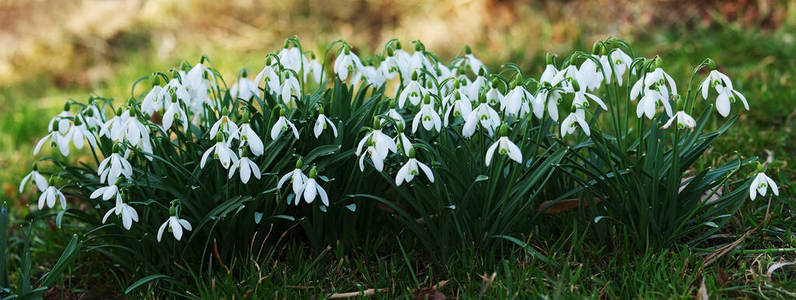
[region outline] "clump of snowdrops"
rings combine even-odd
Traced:
[[[415,40],[408,49],[397,40],[390,41],[376,57],[364,59],[343,41],[333,42],[320,57],[304,49],[296,38],[290,38],[282,49],[265,57],[262,70],[242,70],[228,83],[206,58],[138,79],[125,102],[92,96],[87,103],[71,101],[50,121],[48,134],[34,147],[34,156],[51,147],[53,155],[40,159],[19,187],[31,186],[41,193],[33,207],[83,230],[85,237],[109,243],[111,250],[134,255],[149,264],[149,271],[170,269],[173,257],[204,264],[214,246],[226,258],[243,252],[254,239],[298,224],[310,245],[319,248],[337,241],[354,242],[367,233],[408,232],[433,255],[448,255],[465,243],[487,248],[502,240],[522,244],[520,239],[533,231],[541,214],[560,203],[576,201],[585,220],[593,225],[598,239],[621,233],[639,245],[665,245],[671,242],[695,242],[720,229],[746,200],[778,194],[777,185],[754,158],[738,157],[713,168],[694,164],[750,103],[709,58],[694,68],[689,82],[677,83],[665,70],[661,58],[636,57],[631,46],[616,38],[598,42],[590,53],[577,51],[561,60],[549,54],[543,74],[530,75],[510,62],[492,71],[465,46],[462,55],[446,63]]]

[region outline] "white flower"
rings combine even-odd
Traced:
[[[749,110],[748,102],[744,96],[737,91],[729,87],[724,87],[716,84],[716,89],[718,93],[718,96],[716,100],[716,108],[722,117],[726,117],[729,115],[731,102],[735,102],[736,95],[740,98],[746,110]]]
[[[679,111],[673,115],[661,128],[667,129],[676,119],[677,123],[680,128],[688,128],[693,129],[696,125],[696,121],[689,115],[683,111]]]
[[[265,83],[265,92],[268,93],[269,91],[278,95],[281,90],[280,76],[278,75],[274,65],[266,65],[260,73],[256,77],[254,82],[255,86],[264,81]]]
[[[672,116],[672,110],[668,98],[664,98],[660,91],[654,90],[647,90],[637,105],[637,117],[640,118],[644,114],[648,119],[652,119],[654,117],[656,110],[656,104],[661,102],[666,112],[670,116]]]
[[[714,87],[718,92],[720,87],[727,87],[733,89],[732,82],[728,76],[716,70],[712,70],[709,74],[701,84],[700,86],[703,99],[707,100],[707,98],[709,91],[709,87]]]
[[[403,151],[404,151],[405,155],[410,156],[410,153],[412,149],[413,148],[412,143],[406,135],[402,132],[400,132],[398,136],[395,137],[396,144],[400,146]]]
[[[54,208],[56,203],[56,200],[60,200],[61,207],[65,210],[66,208],[66,199],[62,192],[57,188],[53,186],[49,186],[40,196],[38,200],[38,208],[42,209],[46,203],[47,207]]]
[[[292,189],[294,193],[296,198],[300,198],[305,187],[305,184],[308,179],[308,177],[304,174],[300,168],[299,164],[296,169],[282,176],[278,182],[277,189],[280,189],[287,180],[290,179],[292,184]]]
[[[545,88],[540,90],[535,99],[533,103],[534,105],[534,113],[537,118],[541,119],[543,114],[546,102],[547,111],[549,115],[554,121],[558,121],[558,102],[561,98],[560,90],[556,89],[549,90]]]
[[[230,135],[230,140],[234,139],[238,139],[248,145],[250,150],[255,156],[259,156],[263,154],[264,150],[264,146],[262,141],[257,134],[251,127],[248,123],[244,123],[239,127],[237,131],[233,132],[231,136]]]
[[[352,52],[348,47],[344,47],[339,54],[334,64],[334,70],[335,74],[337,74],[340,81],[345,81],[350,73],[356,72],[362,65],[360,60],[357,55]]]
[[[300,84],[297,78],[290,73],[286,71],[286,76],[281,87],[280,92],[280,96],[283,103],[289,108],[293,108],[297,107],[296,99],[300,97],[300,90],[301,92]]]
[[[418,124],[422,121],[423,126],[428,132],[433,128],[440,132],[441,128],[441,120],[439,115],[434,109],[434,105],[430,101],[430,99],[426,98],[425,102],[421,107],[420,111],[416,115],[413,120],[412,129],[412,133],[416,132],[418,128]]]
[[[446,110],[443,124],[446,128],[449,123],[449,117],[452,111],[454,117],[459,116],[466,120],[472,111],[472,105],[470,101],[465,94],[459,91],[455,91],[450,95],[446,99],[445,103],[453,103],[448,105]]]
[[[74,146],[78,149],[82,149],[84,144],[84,140],[87,140],[92,147],[96,147],[96,140],[93,132],[88,129],[84,122],[78,120],[77,124],[72,124],[67,134],[62,138],[67,141],[71,141]]]
[[[370,157],[376,170],[381,172],[383,169],[383,162],[387,155],[383,155],[374,145],[369,145],[365,151]],[[360,170],[364,172],[364,161],[365,155],[364,154],[359,156],[359,162]]]
[[[52,131],[41,139],[40,140],[35,147],[33,153],[35,156],[39,153],[41,148],[48,139],[52,147],[57,147],[64,156],[67,156],[69,153],[69,141],[62,135],[56,131]]]
[[[213,152],[215,157],[221,162],[222,166],[226,169],[230,167],[230,165],[238,162],[238,159],[234,151],[230,149],[230,145],[224,141],[219,141],[213,146],[206,150],[203,155],[200,164],[200,168],[204,168],[207,160],[211,152]]]
[[[178,218],[177,216],[171,216],[159,227],[157,238],[158,242],[160,242],[164,231],[167,225],[170,227],[170,230],[178,241],[180,240],[183,234],[183,228],[188,231],[192,231],[192,226],[187,220]]]
[[[238,131],[238,127],[229,117],[225,115],[218,119],[211,128],[210,133],[210,139],[215,139],[219,131],[220,131],[230,136],[235,132]]]
[[[387,56],[380,64],[378,69],[384,78],[390,80],[400,73],[400,67],[398,63],[398,58],[394,55],[392,56]]]
[[[509,140],[507,136],[502,136],[487,149],[485,160],[486,166],[489,166],[495,151],[497,148],[500,155],[508,155],[510,159],[514,160],[518,163],[522,163],[522,154],[518,146]]]
[[[581,128],[587,136],[590,135],[590,129],[588,123],[585,119],[585,111],[582,109],[576,109],[575,112],[570,113],[561,123],[561,134],[562,138],[566,136],[566,134],[573,134],[577,126],[580,126]]]
[[[504,97],[503,95],[497,88],[491,87],[486,94],[486,98],[487,102],[490,106],[495,106],[503,103],[503,99]]]
[[[127,153],[123,156],[117,153],[113,153],[102,161],[99,165],[97,173],[100,177],[100,182],[111,184],[115,183],[120,176],[124,176],[128,179],[132,177],[132,167],[126,158]]]
[[[259,90],[256,84],[252,81],[246,77],[241,77],[238,82],[234,83],[230,90],[230,95],[235,99],[240,99],[245,101],[249,101],[253,96],[259,94]]]
[[[529,99],[533,99],[533,96],[522,85],[518,85],[510,91],[503,99],[500,104],[501,110],[508,115],[514,116],[521,117],[530,112],[530,108],[528,104]],[[536,112],[536,104],[534,107]],[[541,111],[540,114],[536,116],[541,116]]]
[[[762,172],[759,172],[755,177],[752,182],[750,186],[749,192],[751,200],[755,200],[757,194],[765,197],[768,187],[772,188],[771,189],[773,194],[777,196],[779,195],[779,193],[777,185],[772,179]]]
[[[320,195],[321,200],[324,206],[329,206],[329,200],[326,191],[317,183],[316,179],[317,175],[317,171],[315,167],[313,167],[310,172],[309,178],[305,182],[302,194],[296,196],[295,203],[297,206],[300,201],[302,195],[306,203],[312,203],[317,195]]]
[[[373,147],[382,159],[387,156],[391,152],[397,152],[397,146],[394,140],[390,137],[385,134],[379,129],[375,129],[369,133],[364,136],[360,141],[358,145],[357,149],[355,153],[358,157],[362,154],[362,150],[366,143],[368,143],[368,146]]]
[[[294,124],[288,120],[284,116],[280,116],[273,126],[270,132],[270,135],[273,140],[276,140],[280,135],[280,134],[288,129],[288,127],[291,129],[293,134],[296,139],[299,139],[299,134]]]
[[[166,86],[164,93],[167,98],[163,101],[170,99],[170,92],[173,92],[177,99],[186,103],[191,102],[191,96],[186,87],[181,83],[179,79],[173,78]],[[187,76],[181,70],[182,77],[184,78]]]
[[[387,113],[387,116],[396,122],[401,128],[405,128],[405,122],[402,116],[394,109],[396,108],[390,108]]]
[[[52,132],[57,131],[62,135],[66,135],[68,131],[71,124],[71,120],[74,119],[74,115],[67,110],[65,110],[60,113],[51,119],[48,125],[48,129]]]
[[[469,138],[474,134],[476,129],[479,124],[488,131],[489,135],[492,136],[495,130],[500,124],[500,118],[496,111],[484,102],[483,102],[467,116],[462,130],[462,134],[465,138]]]
[[[464,65],[468,65],[474,74],[478,74],[481,69],[486,70],[486,68],[482,62],[471,53],[466,53],[462,58],[454,63],[454,66],[458,68],[462,67]]]
[[[172,125],[175,118],[179,121],[181,126],[185,129],[188,125],[187,115],[180,105],[178,101],[175,101],[170,103],[167,109],[164,114],[162,121],[162,126],[163,124],[164,131],[168,130]]]
[[[485,77],[479,75],[475,80],[470,83],[466,85],[462,85],[462,89],[466,94],[468,99],[475,101],[478,99],[482,89],[486,87],[488,84]]]
[[[400,186],[404,181],[408,183],[412,181],[414,177],[420,174],[421,169],[426,175],[430,182],[434,183],[434,176],[432,170],[426,165],[421,162],[417,161],[417,159],[411,156],[408,161],[400,168],[396,176],[396,185]]]
[[[617,80],[619,86],[622,86],[624,73],[629,69],[632,62],[632,58],[627,54],[620,49],[615,47],[609,55],[611,64],[613,65],[613,74]],[[609,80],[610,78],[610,74],[606,68],[606,74],[609,74]]]
[[[367,83],[374,87],[381,87],[386,81],[386,79],[382,73],[373,66],[362,66],[354,76],[352,79],[352,85],[358,85],[361,80],[363,79],[367,81]]]
[[[47,181],[44,176],[41,175],[38,171],[34,169],[34,170],[24,177],[21,182],[19,188],[19,192],[22,193],[27,182],[31,179],[31,183],[37,187],[40,192],[44,192],[49,186]]]
[[[540,84],[542,84],[546,83],[552,85],[550,86],[556,85],[553,83],[553,79],[558,72],[557,68],[553,65],[551,64],[547,64],[540,78]]]
[[[401,109],[405,104],[407,98],[412,105],[417,105],[420,101],[426,92],[425,90],[419,82],[413,79],[401,92],[398,99],[398,105]]]
[[[155,85],[147,94],[144,99],[141,105],[141,111],[147,115],[147,116],[151,116],[155,111],[159,111],[164,108],[164,104],[166,100],[166,96],[168,95],[168,91],[159,85]]]
[[[228,178],[232,178],[237,168],[240,167],[239,174],[242,183],[245,184],[247,183],[252,175],[258,179],[262,178],[261,177],[261,173],[259,168],[257,164],[250,160],[248,157],[242,156],[240,159],[234,162],[229,171]]]
[[[133,222],[139,222],[139,216],[136,210],[131,206],[123,202],[119,199],[116,200],[116,206],[108,211],[104,216],[102,220],[103,225],[107,221],[108,217],[112,214],[121,215],[123,226],[126,230],[130,229]]]
[[[305,82],[306,81],[306,77],[309,73],[310,74],[312,75],[315,82],[320,84],[325,78],[322,70],[323,68],[319,61],[313,57],[314,58],[309,61],[309,66],[304,67],[306,70],[304,74],[305,78]]]
[[[90,196],[91,199],[96,199],[101,197],[105,201],[109,200],[115,196],[119,202],[121,198],[120,191],[116,184],[113,184],[108,186],[97,188]]]
[[[317,138],[321,135],[323,131],[327,126],[327,123],[332,129],[334,137],[337,137],[337,129],[333,122],[322,113],[320,114],[319,114],[314,126],[314,130],[313,130],[316,138]]]
[[[214,76],[213,71],[209,69],[201,63],[198,63],[187,72],[183,78],[182,84],[189,93],[190,102],[180,97],[187,104],[201,108],[203,103],[209,103],[210,101],[207,95],[211,87],[216,85],[209,79],[215,79]]]
[[[603,81],[604,77],[602,71],[598,68],[598,64],[594,62],[594,60],[587,58],[581,65],[579,69],[580,77],[579,83],[583,85],[582,90],[587,90],[591,91],[599,88]]]
[[[281,49],[277,56],[280,62],[284,68],[292,70],[298,73],[301,71],[302,64],[306,67],[309,63],[306,58],[302,54],[298,47],[288,47]]]
[[[666,100],[663,102],[668,102],[670,95],[677,95],[677,89],[673,78],[660,68],[656,68],[654,71],[646,73],[646,75],[637,81],[633,86],[631,90],[631,99],[637,99],[643,90],[645,94],[651,90],[657,91],[659,95],[658,98]]]

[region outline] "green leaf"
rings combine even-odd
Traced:
[[[524,242],[514,237],[506,235],[496,235],[492,238],[504,239],[509,241],[519,246],[525,250],[534,257],[550,265],[557,266],[557,263],[551,260],[540,252]]]
[[[124,293],[128,294],[135,289],[141,286],[150,282],[162,279],[172,279],[169,276],[161,274],[153,274],[155,275],[150,275],[143,278],[137,281],[131,285],[126,289]]]
[[[50,286],[51,284],[56,278],[68,265],[76,256],[82,245],[79,241],[78,236],[74,234],[71,240],[64,250],[57,262],[53,266],[49,272],[45,273],[39,281],[39,286]]]

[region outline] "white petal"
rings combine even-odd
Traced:
[[[490,164],[496,148],[498,147],[499,141],[496,141],[487,149],[485,161],[486,165],[487,166],[491,165]]]

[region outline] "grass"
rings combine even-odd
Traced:
[[[511,298],[527,295],[556,298],[694,298],[702,287],[713,298],[796,298],[796,272],[791,265],[767,274],[769,266],[777,262],[796,260],[795,191],[790,183],[796,178],[796,145],[793,107],[796,94],[793,83],[796,57],[792,32],[786,28],[767,33],[725,25],[705,30],[679,29],[642,34],[633,41],[643,53],[661,55],[673,76],[684,78],[692,66],[706,57],[714,58],[723,72],[731,74],[750,102],[751,111],[743,113],[737,125],[714,146],[704,164],[726,161],[737,150],[769,162],[769,173],[780,185],[781,196],[771,202],[747,202],[728,228],[719,235],[691,248],[673,245],[670,249],[639,253],[623,249],[623,236],[616,236],[609,245],[601,244],[589,236],[590,220],[581,220],[575,212],[544,216],[540,223],[548,225],[532,230],[530,247],[549,257],[552,263],[544,263],[525,250],[509,243],[502,245],[503,259],[471,246],[463,246],[446,264],[434,265],[426,263],[419,245],[406,244],[400,235],[365,237],[361,247],[348,249],[333,245],[321,252],[309,250],[304,244],[275,233],[268,239],[279,241],[271,248],[251,244],[249,261],[211,261],[207,269],[199,271],[176,260],[174,267],[184,270],[189,282],[194,282],[193,293],[165,278],[157,278],[141,284],[126,295],[133,298],[191,297],[202,298],[329,297],[335,293],[380,290],[378,295],[387,298],[434,297],[438,292],[450,297],[475,298]],[[16,194],[17,184],[32,162],[30,151],[37,138],[44,133],[47,119],[59,110],[62,102],[69,98],[83,99],[89,95],[112,95],[122,100],[129,92],[129,84],[140,76],[175,65],[179,61],[160,61],[145,51],[125,54],[113,67],[116,73],[113,80],[90,88],[56,86],[46,79],[2,89],[0,101],[0,178],[5,199],[10,199],[12,220],[8,256],[14,282],[19,280],[15,270],[20,264],[25,236],[21,228],[32,193]],[[140,279],[125,276],[126,271],[90,253],[81,253],[46,295],[57,297],[75,296],[98,297],[121,294]],[[34,223],[34,235],[32,239],[33,277],[40,276],[54,264],[71,238],[71,228],[57,230],[52,219]],[[219,69],[235,72],[235,65],[257,66],[262,54],[253,53],[236,56],[210,53]],[[710,265],[705,265],[706,258],[727,244],[739,240],[738,244]],[[541,71],[541,57],[531,69]],[[187,58],[199,57],[197,53],[185,53]]]

